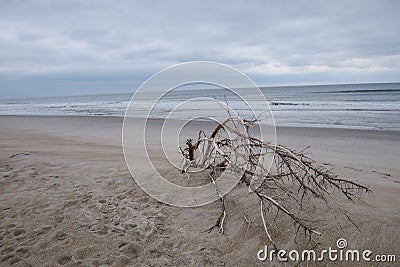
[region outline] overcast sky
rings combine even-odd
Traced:
[[[80,1],[26,0],[22,1],[0,1],[0,97],[84,94],[114,92],[133,92],[141,83],[155,72],[176,63],[195,60],[206,60],[224,63],[235,67],[246,74],[260,85],[314,84],[400,81],[400,1],[259,1],[184,1],[178,2],[166,1]]]

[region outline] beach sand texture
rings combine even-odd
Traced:
[[[219,202],[196,208],[178,208],[161,203],[144,193],[132,178],[125,164],[121,143],[122,118],[110,117],[44,117],[0,116],[0,266],[168,266],[249,266],[266,265],[257,259],[257,253],[267,242],[263,231],[254,227],[247,228],[240,217],[235,216],[235,210],[243,208],[238,197],[243,189],[237,188],[228,195],[230,212],[227,216],[227,233],[223,235],[214,230],[210,233],[205,231],[215,223],[220,211]],[[395,254],[400,261],[400,166],[399,162],[400,132],[310,128],[277,128],[278,143],[297,149],[301,149],[310,145],[314,159],[328,167],[332,167],[340,175],[368,186],[374,191],[355,203],[342,203],[362,231],[360,232],[345,221],[342,232],[334,220],[328,221],[322,228],[321,246],[325,248],[329,246],[335,247],[337,238],[346,238],[351,248],[372,250],[376,254]],[[160,159],[160,169],[170,177],[183,178],[178,170],[170,167]],[[244,208],[260,209],[257,203]],[[285,248],[294,249],[293,243],[287,243]]]

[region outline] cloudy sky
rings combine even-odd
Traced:
[[[158,1],[84,1],[20,0],[22,1],[0,1],[0,98],[7,97],[86,94],[116,92],[132,92],[146,79],[157,71],[176,63],[197,60],[215,61],[231,65],[246,74],[260,85],[314,84],[400,81],[400,1],[259,1],[208,1]]]

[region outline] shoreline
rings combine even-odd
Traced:
[[[330,130],[340,132],[350,132],[354,131],[355,132],[379,132],[391,134],[400,134],[400,130],[392,130],[376,128],[376,129],[367,128],[345,127],[331,127],[309,126],[303,126],[281,125],[275,125],[276,129],[305,129],[326,130]],[[123,121],[124,116],[114,115],[116,116],[110,115],[0,115],[0,118],[33,118],[107,118],[112,119],[119,120]],[[147,120],[154,121],[160,121],[164,119],[159,118],[150,118]],[[196,122],[203,123],[208,123],[208,121],[200,120],[195,120]],[[145,118],[132,118],[134,119],[141,120],[145,120]],[[182,119],[181,122],[186,120]]]

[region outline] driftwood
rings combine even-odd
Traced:
[[[361,193],[370,191],[367,187],[352,181],[340,178],[328,169],[315,163],[309,156],[306,150],[300,151],[295,151],[284,146],[269,143],[254,135],[251,131],[259,125],[257,121],[242,120],[233,116],[229,113],[229,117],[214,128],[209,137],[201,130],[196,140],[188,139],[186,143],[187,147],[179,150],[184,158],[182,166],[182,173],[186,173],[189,169],[194,167],[207,169],[209,177],[214,185],[221,202],[221,213],[216,223],[209,230],[217,229],[224,234],[224,222],[227,215],[225,197],[219,191],[215,181],[225,172],[235,175],[240,175],[240,182],[249,188],[249,192],[256,195],[259,200],[262,225],[258,225],[252,221],[244,214],[243,219],[249,226],[253,224],[262,227],[269,241],[275,246],[274,240],[265,217],[268,212],[273,211],[278,215],[287,217],[294,223],[296,236],[301,232],[311,239],[318,239],[321,233],[315,229],[313,222],[310,218],[298,215],[300,210],[304,213],[305,205],[303,201],[306,197],[320,200],[326,206],[337,205],[339,211],[352,223],[357,226],[340,206],[335,198],[337,193],[352,201],[359,197]]]

